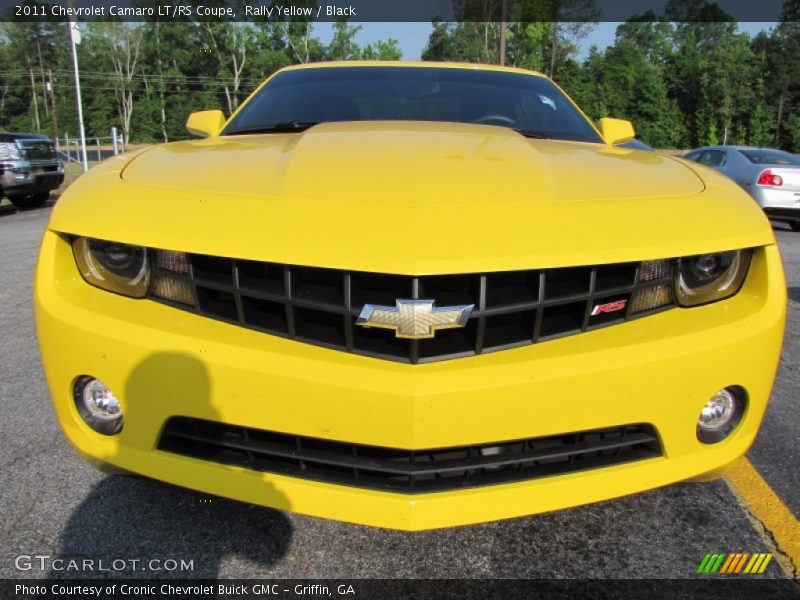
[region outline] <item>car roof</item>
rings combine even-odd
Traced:
[[[45,135],[41,134],[31,133],[9,132],[0,132],[0,139],[10,140],[25,139],[30,139],[49,140],[50,138]]]
[[[691,152],[703,150],[724,150],[728,149],[737,150],[762,150],[775,151],[786,152],[780,149],[765,147],[761,147],[741,145],[714,145],[712,146],[705,146],[696,148],[690,151]]]
[[[486,64],[477,64],[462,62],[411,61],[326,61],[328,62],[307,63],[292,65],[280,69],[280,71],[288,71],[310,69],[351,67],[402,67],[425,68],[438,68],[506,72],[537,76],[547,78],[544,74],[540,72],[521,68]]]

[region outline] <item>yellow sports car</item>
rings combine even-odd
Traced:
[[[279,71],[262,84],[227,121],[219,110],[191,114],[186,128],[203,139],[156,146],[105,161],[73,184],[55,206],[41,246],[34,286],[38,336],[55,410],[65,434],[81,455],[106,471],[135,473],[204,492],[301,513],[390,528],[420,530],[520,516],[613,498],[688,479],[708,478],[749,449],[764,414],[779,357],[786,313],[786,287],[772,229],[756,203],[724,175],[680,159],[614,146],[635,136],[630,122],[602,118],[597,128],[548,77],[518,69],[460,64],[359,62],[295,66]]]

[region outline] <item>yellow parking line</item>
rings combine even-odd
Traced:
[[[775,558],[789,577],[796,576],[796,571],[800,566],[800,523],[745,456],[726,469],[725,476],[732,490],[749,508],[752,513],[771,534],[780,551]]]

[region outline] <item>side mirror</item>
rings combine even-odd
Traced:
[[[223,112],[219,110],[208,110],[190,113],[186,123],[186,129],[190,134],[204,138],[217,135],[226,121]]]
[[[611,118],[601,118],[599,122],[600,132],[607,143],[611,145],[630,141],[635,138],[635,132],[631,121]]]

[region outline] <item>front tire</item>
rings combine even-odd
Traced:
[[[15,196],[9,196],[9,201],[15,206],[20,209],[25,210],[41,207],[50,198],[50,192],[40,192],[32,194]]]
[[[800,222],[790,222],[789,224],[792,230],[796,232],[800,232]]]

